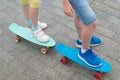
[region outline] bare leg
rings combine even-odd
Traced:
[[[82,29],[82,36],[81,34],[82,42],[82,47],[85,51],[86,50],[89,48],[90,44],[89,44],[93,34],[98,22],[97,23],[97,19],[96,21],[89,25],[88,25]]]
[[[29,4],[25,4],[27,5],[22,5],[22,9],[25,17],[27,19],[25,20],[30,20],[29,15]]]
[[[33,26],[37,26],[38,24],[38,8],[31,8],[30,6],[30,20],[32,20],[32,24]]]
[[[82,39],[82,47],[85,51],[86,50],[89,48],[90,44],[89,44],[91,40],[92,36],[97,25],[97,21],[96,21],[89,25],[85,26],[83,24],[81,20],[76,16],[74,18],[74,23],[77,30],[78,36],[81,41]]]
[[[49,36],[44,33],[41,29],[40,27],[39,29],[38,22],[38,9],[39,5],[37,4],[39,4],[39,0],[29,0],[31,1],[25,4],[24,1],[22,3],[26,5],[22,5],[23,12],[26,19],[27,28],[28,27],[32,28],[31,27],[33,28],[31,29],[32,31],[33,36],[41,42],[47,42],[49,40]]]
[[[22,5],[22,9],[24,14],[25,20],[25,26],[31,28],[32,22],[30,19],[30,12],[29,14],[30,10],[29,4],[25,4],[27,5]]]
[[[83,27],[83,24],[81,20],[76,16],[74,18],[74,22],[78,35],[79,39],[81,39],[81,35]]]
[[[27,5],[22,5],[22,9],[26,20],[31,20],[32,22],[32,24],[33,26],[37,26],[38,24],[38,8],[31,8],[29,4],[25,4]]]
[[[42,29],[45,29],[47,26],[47,24],[42,22],[41,24],[38,20],[38,9],[39,5],[38,7],[39,3],[39,0],[35,0],[37,1],[33,0],[33,2],[24,4],[24,2],[22,2],[22,9],[24,14],[25,20],[26,18],[25,23],[26,23],[25,26],[31,28],[33,24],[33,26],[38,26]],[[23,0],[21,0],[21,1],[22,1]]]

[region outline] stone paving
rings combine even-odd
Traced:
[[[15,22],[21,25],[24,25],[24,18],[19,1],[20,0],[0,0],[0,52],[0,80],[95,80],[93,76],[93,75],[95,71],[87,69],[71,61],[66,65],[62,65],[58,60],[62,57],[55,50],[54,48],[51,48],[48,53],[49,54],[43,55],[41,54],[39,50],[41,46],[36,45],[27,41],[21,38],[21,42],[17,43],[13,42],[13,37],[16,35],[9,31],[8,27],[11,23]],[[91,6],[95,12],[99,21],[99,23],[98,27],[97,27],[94,35],[99,36],[103,40],[102,44],[96,47],[92,47],[93,50],[100,56],[106,60],[112,65],[113,69],[110,73],[106,73],[103,77],[102,80],[120,80],[120,28],[120,24],[119,26],[120,20],[120,0],[89,0]],[[44,22],[48,23],[48,28],[44,31],[55,39],[56,43],[61,42],[62,42],[70,46],[75,47],[74,42],[77,38],[77,34],[73,23],[73,19],[68,17],[63,13],[62,4],[62,0],[43,0],[41,1],[40,10],[40,14],[39,19]]]

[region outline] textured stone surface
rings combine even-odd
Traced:
[[[62,57],[55,50],[54,48],[50,48],[48,54],[44,55],[43,56],[40,52],[40,48],[41,46],[36,45],[27,41],[21,38],[21,42],[17,43],[13,42],[13,37],[16,35],[9,31],[8,27],[11,23],[15,22],[21,25],[24,25],[24,17],[21,8],[19,0],[0,0],[0,51],[0,80],[94,80],[94,79],[93,75],[95,71],[90,70],[83,67],[71,61],[66,65],[62,65],[58,60]],[[120,1],[118,0],[89,0],[89,2],[91,6],[95,12],[99,21],[99,26],[95,29],[95,34],[103,40],[102,44],[99,46],[93,47],[92,49],[103,58],[107,60],[111,64],[113,68],[112,72],[105,74],[105,75],[102,80],[119,80],[120,78],[120,66],[120,35],[120,24],[119,26],[120,20]],[[48,34],[54,38],[57,43],[62,42],[70,46],[75,47],[74,43],[77,38],[77,34],[76,30],[74,26],[74,23],[72,18],[66,16],[63,11],[62,0],[42,0],[41,3],[39,11],[39,19],[40,21],[48,23],[48,28],[44,31]]]

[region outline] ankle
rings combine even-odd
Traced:
[[[84,53],[89,49],[91,48],[84,49],[82,46],[81,51],[81,53]]]
[[[32,31],[35,31],[39,29],[40,28],[36,25],[37,26],[32,25]]]
[[[88,50],[86,49],[81,48],[81,53],[84,53]]]
[[[32,25],[32,21],[30,20],[26,20],[25,22],[27,26],[31,26]]]

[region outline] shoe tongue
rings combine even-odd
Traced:
[[[87,54],[85,55],[90,55],[92,52],[91,48],[90,50],[89,48],[85,53]]]
[[[97,55],[93,52],[92,51],[91,49],[88,49],[86,52],[87,55],[93,59],[96,58]]]
[[[94,54],[91,49],[88,49],[85,53],[89,55]]]
[[[86,51],[91,53],[92,51],[93,50],[89,49]]]

